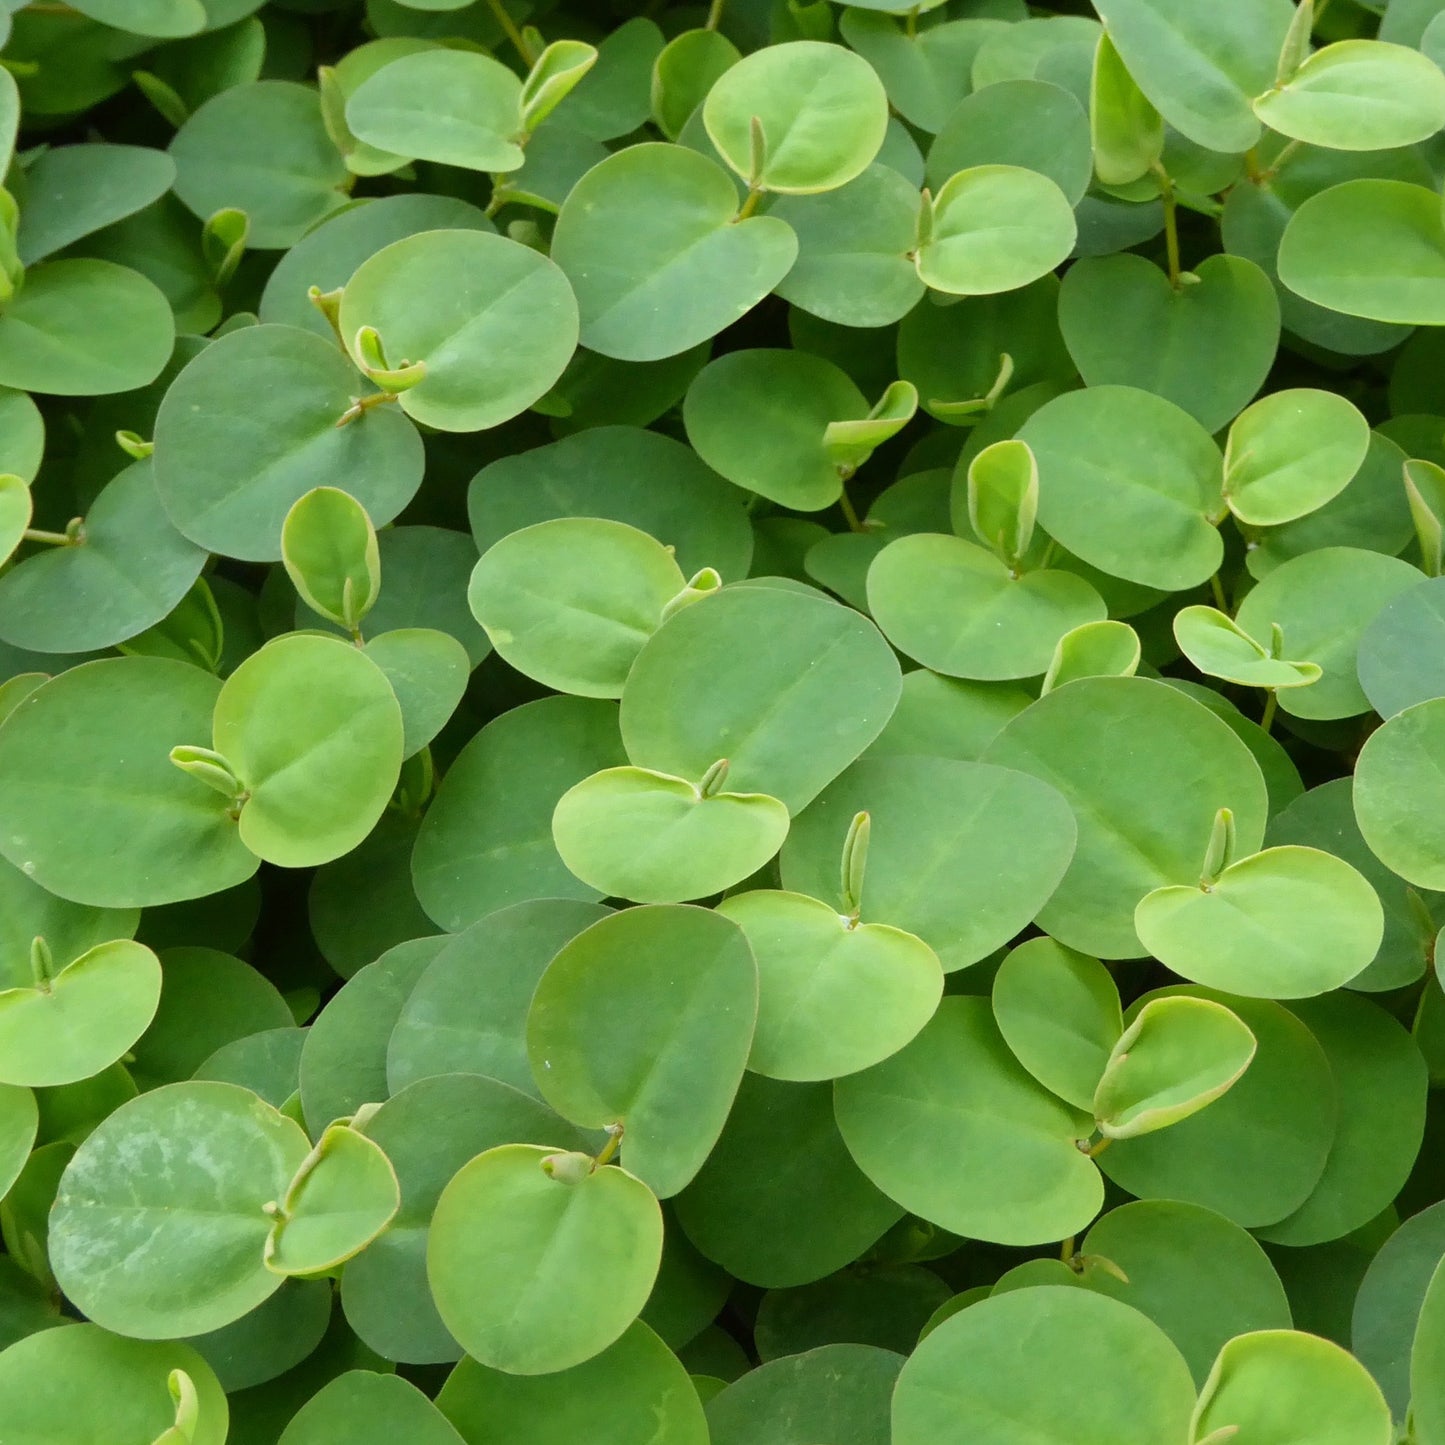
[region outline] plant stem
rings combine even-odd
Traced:
[[[599,1168],[608,1164],[616,1154],[620,1145],[624,1130],[621,1124],[608,1125],[608,1142],[597,1156],[594,1162],[594,1168]]]
[[[536,58],[518,26],[505,7],[503,0],[486,0],[488,7],[525,64],[530,68],[535,62]]]
[[[1076,1236],[1072,1235],[1063,1241],[1060,1251],[1060,1259],[1067,1264],[1071,1261],[1076,1251]]]
[[[1210,577],[1211,588],[1216,607],[1221,612],[1229,614],[1228,602],[1218,572]]]
[[[23,534],[23,540],[57,546],[68,546],[74,544],[74,539],[67,534],[37,529],[26,529]]]
[[[1265,733],[1269,733],[1277,710],[1277,694],[1275,690],[1270,690],[1267,695],[1267,699],[1262,713],[1260,725]]]
[[[712,0],[704,28],[710,30],[718,29],[725,6],[726,0]]]
[[[841,485],[839,504],[850,530],[855,533],[863,533],[865,529],[852,503],[847,491],[846,480]]]
[[[919,7],[916,6],[907,13],[905,24],[905,33],[910,38],[917,37],[918,27]]]
[[[750,217],[755,213],[764,193],[758,186],[750,189],[746,198],[734,219],[736,221],[744,220]]]
[[[1172,180],[1161,163],[1155,162],[1152,169],[1157,179],[1164,210],[1165,236],[1170,285],[1176,290],[1180,289],[1181,273],[1177,226],[1177,205]]]
[[[1102,1136],[1085,1151],[1088,1158],[1092,1159],[1096,1158],[1106,1150],[1113,1142],[1113,1136]]]

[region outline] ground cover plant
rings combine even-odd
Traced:
[[[1045,9],[1014,0],[711,0],[38,0],[0,13],[0,1445],[1445,1445],[1445,1007],[1435,942],[1445,911],[1445,0],[1100,0]]]

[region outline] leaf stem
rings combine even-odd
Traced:
[[[752,187],[749,192],[734,220],[741,221],[749,218],[755,213],[764,193],[762,187]]]
[[[712,0],[704,28],[710,30],[715,30],[719,27],[725,6],[726,0]]]
[[[486,0],[488,7],[524,63],[529,67],[533,66],[537,58],[510,13],[506,10],[503,0]]]
[[[854,533],[863,533],[865,529],[852,503],[847,491],[846,479],[840,485],[839,504],[849,528]]]
[[[368,410],[378,406],[397,401],[400,396],[399,392],[380,391],[354,399],[351,405],[342,415],[335,424],[338,429],[345,426]]]
[[[1067,1264],[1071,1262],[1076,1252],[1077,1241],[1076,1236],[1072,1235],[1063,1241],[1060,1251],[1060,1259]]]
[[[1265,733],[1269,733],[1277,710],[1277,692],[1272,689],[1268,691],[1266,702],[1261,717],[1260,726]]]
[[[905,33],[910,39],[916,37],[918,32],[918,21],[920,10],[920,6],[915,6],[907,13],[905,23]]]
[[[602,1167],[609,1164],[619,1149],[624,1131],[624,1126],[620,1123],[615,1123],[607,1127],[608,1141],[594,1161],[594,1169]]]
[[[1155,174],[1163,204],[1166,247],[1170,284],[1177,292],[1181,284],[1181,271],[1177,224],[1177,205],[1173,181],[1161,163],[1155,162],[1151,169]]]
[[[1102,1136],[1089,1146],[1085,1152],[1088,1158],[1093,1159],[1102,1154],[1113,1143],[1113,1136]]]
[[[1216,606],[1219,611],[1228,615],[1229,611],[1228,601],[1219,574],[1215,572],[1210,579],[1210,584],[1213,597]]]
[[[57,546],[68,546],[74,544],[75,539],[68,534],[36,529],[26,529],[23,533],[23,540]]]

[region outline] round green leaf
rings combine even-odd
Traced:
[[[1138,957],[1147,951],[1134,930],[1134,910],[1143,894],[1172,883],[1196,883],[1217,810],[1225,806],[1233,811],[1240,853],[1254,851],[1262,840],[1267,807],[1264,781],[1252,756],[1230,729],[1198,704],[1158,682],[1137,678],[1088,678],[1050,692],[1008,723],[986,750],[983,760],[1033,774],[1062,793],[1078,819],[1078,845],[1061,885],[1037,915],[1038,924],[1067,946],[1105,958]],[[1126,767],[1118,755],[1118,739],[1127,735],[1133,740]]]
[[[1250,260],[1230,255],[1210,256],[1172,287],[1166,273],[1142,256],[1127,253],[1083,259],[1066,273],[1060,295],[1060,326],[1072,357],[1087,384],[1134,386],[1175,403],[1213,433],[1226,425],[1260,389],[1276,357],[1281,314],[1269,276]]]
[[[1106,605],[1086,580],[1064,570],[1013,570],[991,552],[959,537],[919,532],[890,542],[868,568],[868,609],[894,645],[930,669],[951,676],[997,681],[1038,675],[1046,669],[1061,638],[1076,627],[1105,618]]]
[[[256,871],[257,859],[240,840],[227,798],[170,763],[169,749],[189,738],[208,738],[220,681],[198,668],[170,660],[133,657],[95,661],[70,669],[30,694],[11,714],[0,731],[0,852],[27,876],[61,897],[99,907],[130,908],[205,896],[240,883]]]
[[[612,1165],[591,1170],[586,1156],[561,1154],[546,1147],[510,1144],[481,1153],[455,1175],[438,1200],[427,1245],[427,1271],[440,1316],[470,1356],[480,1364],[517,1375],[550,1374],[588,1361],[615,1343],[635,1320],[652,1288],[661,1255],[663,1224],[657,1200],[637,1178]]]
[[[279,1202],[309,1149],[300,1127],[242,1087],[214,1082],[191,1082],[162,1087],[122,1105],[95,1129],[66,1168],[51,1217],[50,1258],[58,1282],[75,1304],[97,1323],[140,1338],[164,1339],[216,1330],[259,1305],[280,1286],[281,1277],[266,1270],[261,1253],[273,1223],[262,1206]]]
[[[1309,1027],[1326,1054],[1336,1081],[1340,1106],[1337,1131],[1323,1176],[1308,1199],[1292,1215],[1260,1232],[1262,1238],[1279,1244],[1305,1246],[1343,1237],[1376,1217],[1402,1189],[1419,1155],[1425,1121],[1427,1072],[1416,1042],[1396,1020],[1370,1001],[1344,992],[1292,1004],[1291,1009]]]
[[[320,99],[315,89],[286,80],[264,80],[223,89],[198,108],[178,131],[169,149],[177,170],[175,194],[202,221],[229,207],[245,212],[249,225],[246,244],[257,249],[285,250],[299,242],[311,226],[345,203],[352,178],[323,123]]]
[[[992,1002],[996,1024],[1014,1055],[1039,1082],[1078,1109],[1092,1110],[1095,1091],[1124,1028],[1117,987],[1104,965],[1045,936],[1024,942],[1006,955],[993,980]]]
[[[385,1229],[399,1209],[400,1193],[396,1175],[386,1155],[371,1138],[342,1122],[326,1129],[289,1184],[264,1247],[265,1267],[281,1275],[310,1275],[333,1269],[361,1251]]]
[[[670,551],[645,533],[620,522],[570,516],[513,531],[488,549],[473,572],[468,590],[469,605],[501,658],[550,688],[585,696],[619,697],[635,655],[660,622],[666,607],[687,583]]]
[[[1290,1310],[1282,1284],[1264,1251],[1246,1231],[1222,1216],[1197,1205],[1164,1200],[1129,1202],[1103,1216],[1092,1226],[1079,1247],[1084,1269],[1079,1281],[1088,1289],[1126,1303],[1155,1321],[1185,1357],[1197,1383],[1203,1384],[1222,1344],[1236,1336],[1253,1330],[1290,1327]],[[1199,1259],[1208,1259],[1208,1268],[1198,1268]]]
[[[1286,845],[1267,849],[1229,865],[1215,879],[1157,889],[1139,901],[1134,920],[1141,941],[1166,967],[1185,978],[1243,996],[1296,999],[1326,993],[1349,982],[1374,959],[1383,937],[1384,911],[1372,886],[1349,862],[1319,849]]]
[[[170,357],[175,337],[174,317],[162,291],[135,270],[103,260],[67,259],[48,262],[27,273],[24,286],[6,303],[0,317],[0,386],[64,396],[92,396],[131,391],[155,380]]]
[[[696,1178],[674,1203],[678,1220],[697,1249],[739,1279],[764,1288],[792,1287],[825,1277],[853,1261],[899,1221],[904,1211],[877,1189],[859,1169],[844,1144],[835,1121],[832,1092],[827,1084],[785,1084],[750,1072],[745,1074],[722,1134]]]
[[[213,1370],[196,1350],[183,1342],[126,1339],[88,1323],[34,1332],[0,1353],[0,1407],[14,1445],[51,1445],[60,1440],[103,1439],[121,1445],[170,1444],[170,1432],[177,1418],[177,1401],[168,1384],[181,1371],[196,1394],[198,1409],[190,1445],[222,1445],[227,1435],[229,1405]]]
[[[995,1026],[987,999],[949,996],[929,1024],[904,1050],[877,1066],[835,1082],[835,1104],[839,1128],[855,1160],[873,1182],[908,1211],[953,1232],[992,1242],[1019,1245],[1059,1239],[1081,1230],[1098,1211],[1103,1199],[1102,1179],[1075,1142],[1091,1133],[1091,1120],[1048,1093],[1016,1062]]]
[[[420,486],[423,465],[422,444],[413,426],[392,406],[373,407],[338,427],[363,385],[337,347],[291,326],[245,326],[215,341],[187,365],[168,390],[156,418],[155,481],[172,524],[200,547],[246,560],[269,561],[282,557],[282,527],[292,506],[322,478],[344,479],[346,489],[378,527],[394,518]],[[278,374],[288,378],[284,389],[274,385]]]
[[[1225,1003],[1245,1024],[1258,1041],[1256,1056],[1238,1083],[1221,1098],[1191,1118],[1143,1138],[1120,1140],[1099,1156],[1100,1166],[1110,1179],[1138,1198],[1175,1200],[1210,1208],[1248,1229],[1276,1223],[1299,1207],[1320,1182],[1336,1131],[1337,1093],[1327,1058],[1309,1030],[1279,1003],[1215,994],[1192,986],[1167,992]]]
[[[1355,813],[1361,833],[1373,853],[1396,874],[1421,888],[1445,888],[1445,830],[1440,821],[1441,780],[1437,762],[1445,742],[1445,699],[1434,699],[1404,709],[1371,734],[1360,754],[1354,780]],[[0,754],[3,758],[3,737],[0,733]]]
[[[635,767],[607,769],[577,783],[559,800],[552,822],[553,839],[561,859],[577,877],[601,894],[650,903],[675,903],[720,892],[750,876],[775,856],[789,829],[788,809],[777,799],[761,793],[707,792],[694,782]]]
[[[1280,693],[1280,708],[1298,717],[1324,719],[1352,717],[1368,710],[1369,703],[1357,679],[1357,654],[1361,633],[1389,601],[1420,582],[1420,571],[1400,559],[1354,547],[1326,547],[1292,559],[1271,571],[1246,597],[1236,613],[1238,625],[1256,639],[1268,639],[1277,625],[1282,631],[1284,656],[1310,661],[1322,668],[1322,676],[1313,685]]]
[[[897,701],[902,676],[890,648],[870,622],[851,610],[818,598],[765,587],[732,587],[674,613],[641,649],[622,694],[621,723],[624,744],[632,764],[690,780],[701,779],[718,760],[727,758],[729,791],[767,793],[796,813],[863,751],[884,725]],[[771,640],[766,654],[759,654],[755,644],[761,636]],[[832,722],[826,734],[815,729],[816,720],[826,717]]]
[[[1185,1440],[1195,1393],[1186,1364],[1168,1337],[1142,1313],[1084,1290],[1044,1287],[1016,1290],[978,1303],[945,1321],[923,1340],[902,1370],[893,1401],[893,1445],[962,1445],[1013,1445],[1025,1438],[1040,1445],[1156,1445],[1165,1440]]]
[[[413,1445],[462,1445],[462,1439],[432,1403],[416,1386],[397,1376],[356,1369],[336,1377],[308,1401],[286,1427],[277,1445],[386,1445],[401,1438]]]
[[[335,639],[295,634],[275,640],[242,664],[227,681],[217,698],[213,727],[214,745],[234,770],[245,791],[238,818],[239,834],[249,849],[271,862],[290,867],[311,866],[340,856],[359,844],[379,819],[395,787],[403,754],[401,710],[383,671],[363,653]]]
[[[362,263],[343,289],[338,324],[355,363],[366,371],[367,360],[357,333],[373,328],[391,367],[425,366],[421,379],[398,396],[402,409],[418,421],[445,431],[475,431],[498,425],[528,408],[553,386],[570,359],[577,343],[577,303],[562,271],[539,252],[504,237],[475,230],[427,231],[390,244]]]
[[[676,355],[716,334],[745,314],[784,278],[797,256],[797,239],[786,223],[766,216],[737,220],[738,198],[734,182],[713,160],[679,145],[639,144],[613,155],[590,170],[572,190],[558,215],[551,252],[575,290],[581,318],[581,343],[590,349],[624,361],[650,361]]]
[[[74,1083],[94,1075],[124,1056],[153,1019],[161,992],[161,967],[155,955],[146,947],[125,939],[96,945],[52,975],[35,978],[33,986],[0,989],[0,1083],[36,1087]]]
[[[1058,885],[1072,855],[1075,828],[1067,807],[1053,789],[1010,769],[930,757],[865,758],[837,779],[795,822],[783,855],[783,886],[849,908],[840,893],[839,862],[855,815],[869,813],[870,839],[861,899],[861,921],[906,929],[935,949],[947,971],[973,964],[1015,937],[1038,913]]]
[[[1223,1346],[1193,1414],[1193,1439],[1200,1440],[1230,1427],[1240,1440],[1257,1439],[1261,1445],[1283,1445],[1291,1439],[1307,1438],[1322,1445],[1388,1445],[1396,1437],[1388,1406],[1367,1370],[1341,1346],[1315,1335],[1289,1330],[1266,1330],[1239,1336]]]
[[[1128,386],[1098,385],[1060,395],[1033,413],[1018,434],[1034,451],[1039,471],[1039,522],[1068,551],[1112,576],[1167,590],[1182,590],[1206,581],[1218,568],[1224,550],[1215,524],[1223,512],[1221,458],[1215,443],[1195,419],[1168,400]]]
[[[866,1068],[892,1055],[917,1035],[936,1009],[944,980],[937,955],[918,937],[887,925],[861,923],[804,894],[756,890],[724,899],[717,910],[742,928],[757,960],[759,983],[757,1024],[747,1068],[773,1078],[800,1081],[826,1080]]]
[[[504,713],[477,733],[452,763],[420,829],[412,861],[413,880],[423,908],[442,927],[457,932],[498,908],[527,899],[552,898],[594,900],[602,895],[570,873],[553,844],[552,821],[558,800],[570,788],[595,771],[624,763],[615,706],[602,699],[545,698]],[[0,776],[3,780],[4,746],[0,736]],[[0,819],[3,815],[3,789],[0,785]]]
[[[0,1088],[0,1184],[7,1194],[24,1168],[36,1140],[38,1125],[38,1112],[34,1094],[27,1088],[6,1085]]]
[[[757,1014],[757,968],[745,933],[725,916],[693,906],[655,906],[624,910],[596,922],[563,946],[538,983],[527,1017],[527,1053],[541,1094],[563,1117],[582,1127],[622,1126],[622,1156],[632,1173],[663,1199],[677,1193],[695,1176],[722,1130],[746,1062]]]
[[[1440,667],[1440,637],[1445,628],[1445,579],[1421,580],[1383,606],[1360,636],[1356,666],[1361,687],[1374,710],[1385,720],[1417,703],[1445,696],[1445,680]]]
[[[701,111],[707,134],[729,165],[750,185],[763,190],[806,194],[837,188],[862,173],[879,153],[887,126],[887,96],[879,76],[865,60],[842,46],[799,40],[759,49],[723,73],[711,88]]]
[[[547,898],[518,903],[489,914],[447,941],[401,1002],[385,1053],[385,1077],[393,1094],[419,1080],[450,1073],[485,1074],[533,1095],[536,1091],[525,1043],[527,1010],[540,977],[559,950],[585,928],[611,915],[599,904],[561,898]]]
[[[839,1445],[887,1445],[889,1434],[889,1403],[903,1360],[895,1352],[864,1344],[828,1344],[806,1352],[770,1360],[731,1384],[708,1404],[707,1412],[713,1445],[803,1445],[814,1440],[833,1440]]]
[[[0,638],[31,651],[56,653],[96,651],[128,639],[167,617],[196,582],[207,554],[174,529],[161,505],[149,462],[137,462],[120,473],[95,499],[74,545],[46,547],[0,576]]]
[[[1296,70],[1252,102],[1255,114],[1271,129],[1298,141],[1344,150],[1371,151],[1412,145],[1428,139],[1445,124],[1445,78],[1434,61],[1413,48],[1374,40],[1341,40],[1307,56]]]
[[[1094,1096],[1093,1109],[1101,1135],[1114,1139],[1136,1137],[1174,1124],[1206,1107],[1236,1083],[1254,1057],[1256,1041],[1246,1025],[1224,1005],[1200,998],[1170,997],[1151,1000],[1141,1009],[1116,1042]]]
[[[34,480],[44,453],[45,443],[45,424],[38,407],[26,392],[0,389],[0,461],[0,470],[9,475],[16,475],[25,485]]]
[[[1054,181],[1038,172],[1015,165],[987,164],[960,171],[942,185],[933,201],[917,251],[916,265],[920,279],[935,290],[958,295],[982,295],[1018,289],[1052,271],[1069,256],[1078,235],[1070,202]]]
[[[521,168],[524,157],[520,143],[522,83],[513,71],[488,55],[463,50],[433,49],[405,55],[382,66],[354,90],[345,103],[346,125],[361,142],[398,155],[486,172],[510,172]]]
[[[708,1430],[699,1396],[684,1368],[651,1329],[637,1321],[605,1352],[564,1372],[533,1378],[489,1369],[470,1358],[463,1360],[449,1377],[437,1398],[438,1406],[469,1442],[482,1441],[500,1429],[506,1439],[526,1440],[531,1445],[570,1445],[582,1437],[596,1436],[600,1423],[620,1440],[645,1440],[651,1433],[657,1445],[708,1445]]]
[[[1396,180],[1352,179],[1317,193],[1298,207],[1285,230],[1279,249],[1279,276],[1284,285],[1308,301],[1353,316],[1412,325],[1445,323],[1445,226],[1437,193],[1426,187]]]
[[[282,561],[302,600],[324,619],[355,630],[374,602],[382,580],[377,536],[364,507],[346,491],[332,487],[317,487],[301,496],[288,512],[281,533]]]

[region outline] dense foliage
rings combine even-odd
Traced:
[[[859,0],[38,0],[0,9],[0,1430],[2,1445],[1411,1445],[1445,1443],[1445,996],[1436,972],[1445,860],[1445,0],[1063,0]]]

